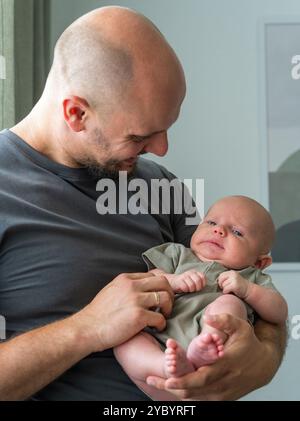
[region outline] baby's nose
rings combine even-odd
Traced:
[[[224,227],[219,225],[218,225],[214,227],[214,233],[223,237],[224,236],[226,232]]]

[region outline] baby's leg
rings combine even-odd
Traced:
[[[129,376],[134,379],[145,381],[148,376],[152,375],[161,377],[165,377],[164,368],[164,353],[160,347],[158,341],[149,334],[145,332],[141,332],[126,342],[115,348],[114,349],[114,353],[118,361]]]
[[[187,352],[187,357],[197,368],[203,365],[213,364],[218,358],[223,356],[224,344],[228,336],[223,332],[216,329],[204,323],[203,322],[201,334],[194,338],[189,345]],[[213,315],[227,313],[246,320],[247,318],[247,313],[245,305],[239,298],[231,294],[227,294],[221,296],[218,298],[206,308],[205,315]]]
[[[164,353],[160,347],[158,341],[146,332],[142,332],[128,341],[114,348],[114,353],[119,363],[127,374],[138,387],[154,400],[178,400],[175,396],[168,392],[159,390],[151,386],[147,385],[146,380],[148,376],[156,376],[165,378],[164,362],[165,360]]]

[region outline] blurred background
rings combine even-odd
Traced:
[[[150,156],[182,179],[205,179],[205,210],[214,201],[225,195],[240,194],[250,196],[271,208],[274,219],[280,221],[290,208],[295,222],[300,219],[300,206],[290,201],[292,197],[299,195],[298,183],[293,183],[293,191],[285,198],[286,184],[282,185],[278,175],[269,174],[269,146],[270,127],[268,101],[275,99],[267,92],[268,82],[265,76],[276,73],[276,66],[272,69],[266,69],[266,52],[265,22],[300,22],[300,0],[125,0],[121,1],[71,0],[0,0],[0,66],[0,128],[9,127],[26,115],[40,96],[51,61],[55,42],[64,29],[77,17],[95,8],[113,4],[133,8],[149,17],[167,38],[179,57],[184,67],[187,81],[187,95],[179,119],[169,132],[169,152],[163,159]],[[291,263],[274,265],[270,270],[275,284],[289,302],[291,335],[284,362],[273,381],[267,386],[247,395],[243,400],[300,400],[300,370],[297,365],[300,354],[300,322],[296,316],[300,313],[300,262],[296,259]],[[284,237],[284,249],[290,251],[300,246],[300,230],[295,243]],[[300,154],[292,160],[292,172],[300,172]],[[300,102],[300,79],[294,86]],[[300,125],[299,101],[296,126]],[[300,34],[297,49],[294,54],[300,54]],[[300,140],[296,135],[293,139],[293,145],[298,141],[300,147]],[[270,187],[272,187],[272,201],[268,200]],[[272,51],[276,56],[276,42]],[[5,79],[3,69],[5,57]],[[281,214],[277,214],[279,207]]]

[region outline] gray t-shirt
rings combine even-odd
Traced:
[[[98,179],[91,176],[85,168],[74,169],[56,163],[39,153],[12,132],[6,130],[0,133],[0,314],[6,318],[8,338],[35,328],[66,317],[78,311],[91,301],[100,290],[119,273],[148,271],[141,255],[146,249],[165,242],[177,242],[188,245],[195,226],[185,226],[185,215],[153,215],[147,214],[101,215],[96,212],[96,202],[100,193],[95,190]],[[145,395],[130,381],[114,358],[112,349],[88,356],[34,396],[33,399],[52,400],[146,400]],[[134,176],[145,179],[149,183],[152,178],[175,178],[166,169],[150,161],[141,158]]]

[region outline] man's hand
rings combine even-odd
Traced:
[[[93,301],[82,310],[75,315],[77,322],[81,324],[86,334],[87,340],[90,341],[91,352],[99,351],[119,345],[135,335],[147,326],[155,327],[159,330],[164,330],[166,323],[165,319],[171,312],[173,303],[174,295],[170,285],[165,277],[161,275],[157,276],[147,273],[133,273],[131,274],[122,274],[118,276],[104,288],[100,291]],[[160,312],[152,311],[159,306]]]
[[[169,282],[171,286],[174,293],[190,293],[202,290],[206,284],[206,277],[202,272],[198,272],[194,270],[189,270],[179,275],[171,274],[165,274],[165,275]]]
[[[173,300],[173,292],[167,280],[162,276],[156,276],[146,273],[136,273],[134,274],[123,274],[118,276],[97,294],[93,301],[77,313],[64,319],[17,336],[10,340],[0,344],[0,400],[23,400],[40,390],[79,361],[95,351],[101,351],[119,344],[129,339],[146,326],[153,326],[159,329],[163,329],[166,323],[165,318],[171,311]],[[158,300],[162,313],[158,313],[150,310],[158,305]]]
[[[241,276],[238,272],[233,270],[229,270],[224,272],[219,275],[218,282],[219,286],[223,291],[224,294],[234,293],[237,296],[242,299],[246,299],[248,295],[249,290],[250,282]]]
[[[206,323],[226,333],[228,337],[225,347],[225,355],[213,364],[209,366],[203,366],[193,373],[177,378],[162,379],[157,377],[148,377],[147,383],[162,390],[167,390],[183,400],[235,400],[248,393],[266,384],[271,380],[279,366],[285,341],[283,333],[279,340],[279,334],[285,331],[279,327],[260,321],[260,335],[263,340],[259,340],[255,335],[252,327],[245,321],[226,314],[214,316],[204,316]]]

